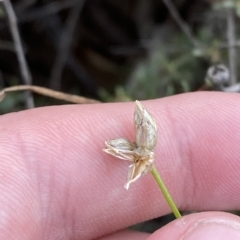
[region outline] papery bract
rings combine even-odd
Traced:
[[[132,161],[133,159],[133,151],[135,146],[130,142],[127,140],[123,138],[118,138],[120,139],[116,139],[105,141],[106,148],[102,150],[104,150],[107,153],[116,157],[124,160],[128,160]]]
[[[134,115],[134,123],[136,134],[136,143],[138,147],[142,147],[147,149],[149,150],[153,150],[157,142],[157,126],[155,121],[153,118],[141,104],[139,101],[136,101],[136,105]]]

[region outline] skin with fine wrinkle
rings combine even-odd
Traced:
[[[116,104],[74,105],[41,108],[0,116],[0,222],[0,239],[40,240],[57,239],[64,240],[81,239],[85,240],[108,236],[119,230],[141,221],[167,214],[170,210],[151,176],[146,176],[132,185],[130,191],[125,191],[122,186],[123,180],[128,164],[123,161],[116,161],[110,156],[102,152],[105,140],[122,136],[133,143],[136,134],[132,125],[133,103],[114,103]],[[143,106],[153,115],[158,125],[158,143],[154,149],[155,157],[154,163],[161,172],[161,176],[169,191],[181,210],[207,211],[211,210],[228,210],[240,208],[240,173],[239,149],[240,135],[239,127],[240,117],[239,103],[240,99],[239,94],[214,93],[191,93],[157,100],[142,102]],[[153,234],[154,239],[179,239],[182,232],[187,232],[187,224],[181,227],[175,221]],[[186,221],[193,224],[204,215],[194,214],[186,217]],[[210,212],[207,216],[227,219],[229,215]],[[124,232],[123,239],[127,239],[128,232]],[[134,238],[132,234],[130,239],[140,239],[139,235]],[[234,217],[233,221],[239,222],[238,217]]]

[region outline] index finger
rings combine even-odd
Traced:
[[[130,103],[96,105],[50,107],[1,116],[0,121],[1,130],[0,141],[0,153],[1,159],[0,172],[8,171],[8,175],[3,178],[0,184],[1,192],[7,191],[22,203],[21,208],[28,212],[28,221],[34,221],[35,228],[44,232],[43,239],[58,239],[62,236],[85,239],[89,239],[104,235],[138,222],[171,212],[151,176],[147,175],[141,178],[126,191],[123,187],[125,180],[128,166],[127,162],[121,161],[105,154],[102,150],[105,140],[122,137],[134,140],[133,116],[134,104]],[[218,93],[197,93],[182,95],[159,100],[142,102],[146,109],[155,117],[158,127],[158,143],[155,150],[155,164],[177,205],[183,210],[204,210],[231,209],[239,207],[240,192],[236,190],[240,180],[238,171],[239,163],[238,158],[240,151],[238,142],[240,138],[238,130],[240,117],[239,106],[239,95]],[[9,208],[13,211],[20,206],[16,202],[12,202]],[[6,198],[1,198],[1,206],[7,205]]]

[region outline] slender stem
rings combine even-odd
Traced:
[[[153,167],[151,172],[154,178],[163,194],[167,202],[176,218],[180,218],[181,216],[181,215],[173,200],[170,195],[168,191],[159,174],[155,167],[153,165]]]

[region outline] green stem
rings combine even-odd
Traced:
[[[180,218],[181,216],[181,215],[173,200],[170,195],[168,191],[159,174],[154,166],[153,167],[151,172],[154,178],[163,194],[167,202],[176,218]]]

